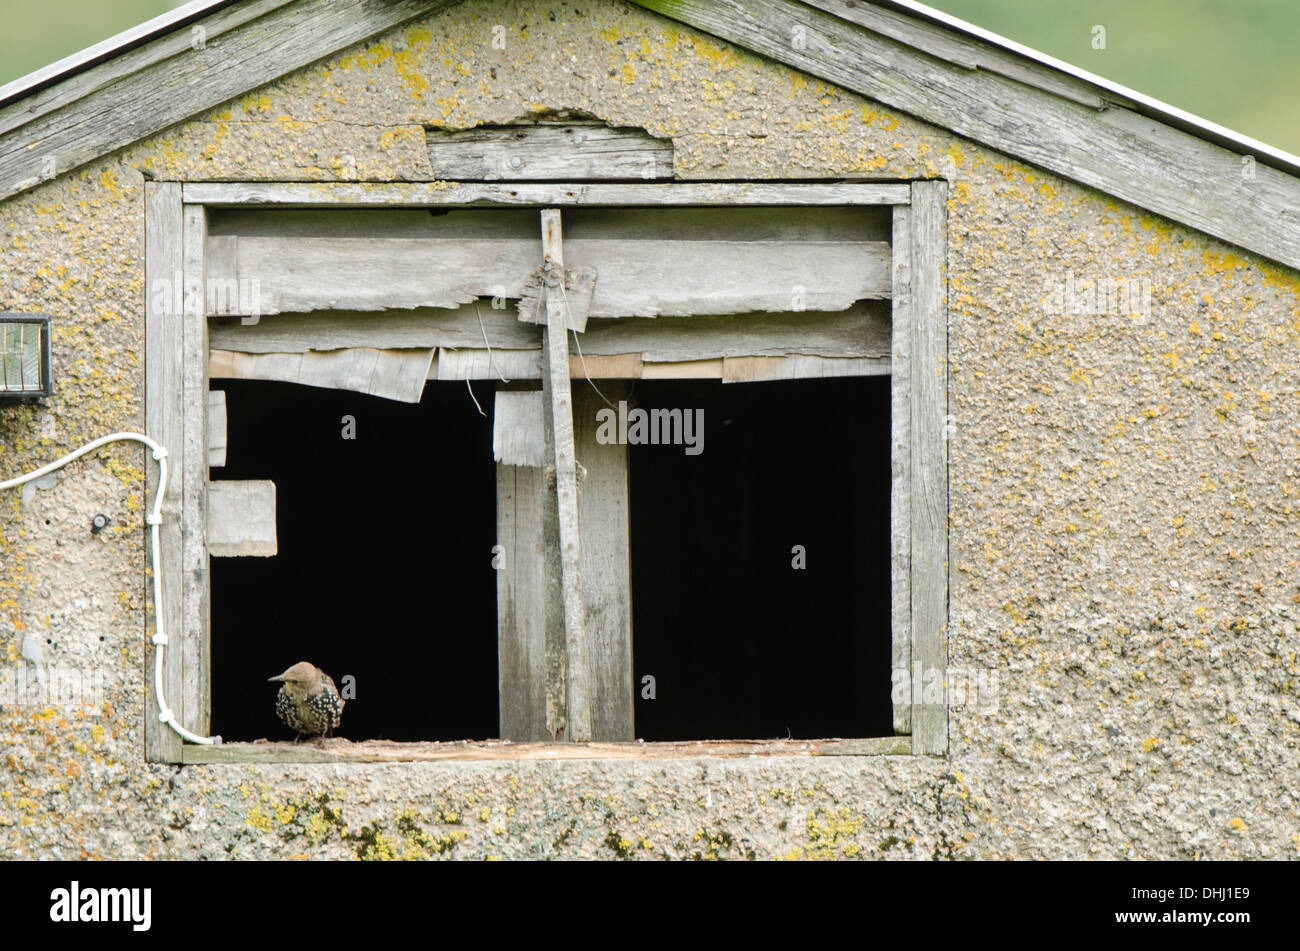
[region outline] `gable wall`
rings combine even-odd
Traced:
[[[0,502],[0,672],[20,671],[23,634],[36,633],[48,666],[103,672],[106,715],[0,702],[0,853],[9,855],[223,857],[375,855],[612,855],[612,840],[636,856],[684,856],[1279,857],[1300,855],[1300,812],[1287,792],[1300,779],[1300,694],[1295,621],[1300,613],[1300,281],[1296,274],[639,10],[603,0],[536,5],[469,2],[256,92],[170,132],[0,205],[0,309],[52,313],[56,396],[42,408],[0,408],[0,471],[25,472],[100,434],[142,426],[142,212],[144,179],[254,180],[431,179],[422,127],[464,128],[568,109],[674,140],[679,178],[946,177],[950,182],[950,668],[992,672],[1000,689],[995,708],[953,707],[950,761],[925,758],[269,767],[146,767],[142,760],[143,587],[142,454],[118,447],[70,468],[24,507],[15,491]],[[1050,287],[1095,277],[1149,283],[1150,314],[1061,315],[1041,305]],[[99,537],[85,531],[96,511],[115,519]]]

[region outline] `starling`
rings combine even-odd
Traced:
[[[283,683],[276,698],[276,713],[279,719],[296,732],[295,743],[304,735],[327,737],[331,729],[338,727],[345,703],[340,696],[332,679],[317,667],[305,661],[294,665],[280,675],[268,678],[269,681]]]

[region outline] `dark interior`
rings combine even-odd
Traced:
[[[890,734],[889,384],[880,378],[723,385],[712,381],[641,381],[632,388],[632,406],[704,410],[704,452],[688,456],[681,445],[629,445],[636,736],[648,740],[883,736]],[[346,676],[356,680],[338,735],[351,739],[430,740],[480,739],[498,736],[495,579],[495,481],[490,419],[479,415],[463,384],[428,382],[419,405],[283,383],[214,380],[227,395],[228,465],[210,471],[213,479],[271,479],[277,485],[277,557],[212,559],[212,728],[228,740],[291,739],[274,714],[275,685],[265,680],[301,659],[318,664],[344,689]],[[654,675],[656,698],[643,699],[641,677]],[[342,439],[343,416],[355,417],[355,439]],[[794,545],[806,550],[806,568],[792,567]],[[478,401],[490,408],[491,389],[484,386]]]
[[[212,387],[227,392],[228,464],[211,470],[212,479],[270,479],[276,483],[278,556],[269,558],[215,558],[211,559],[212,730],[227,740],[291,739],[293,734],[274,717],[276,685],[266,681],[299,660],[309,660],[331,675],[342,691],[345,676],[355,677],[355,699],[349,699],[338,734],[349,739],[429,740],[490,738],[498,735],[496,581],[491,562],[495,535],[495,480],[490,419],[479,415],[464,384],[428,382],[420,404],[408,404],[347,392],[270,382],[213,380]],[[342,439],[344,415],[355,417],[355,439]],[[477,398],[490,413],[491,387],[482,387]]]
[[[629,445],[636,736],[648,740],[890,736],[890,391],[888,377],[825,380],[726,385],[709,381],[642,381],[635,386],[632,402],[643,408],[704,409],[704,451],[692,456],[676,445]],[[656,699],[643,699],[642,677],[654,675]],[[806,568],[792,568],[795,544],[806,550]]]

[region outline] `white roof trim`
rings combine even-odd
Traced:
[[[1163,120],[1186,131],[1204,133],[1203,137],[1220,144],[1231,144],[1234,150],[1266,157],[1293,174],[1300,174],[1300,157],[1237,132],[1058,59],[913,0],[871,0],[876,3],[919,16],[991,44],[1091,84],[1103,90],[1128,99],[1140,106],[1143,114]]]
[[[160,36],[175,30],[222,8],[233,5],[241,0],[192,0],[182,6],[91,46],[0,87],[0,107],[4,105]]]

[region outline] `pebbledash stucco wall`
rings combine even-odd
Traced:
[[[954,706],[949,757],[439,763],[333,766],[151,766],[143,764],[144,572],[141,450],[116,448],[71,466],[23,505],[17,490],[0,499],[0,669],[10,682],[24,669],[23,635],[39,640],[46,667],[104,678],[101,705],[15,704],[8,694],[0,712],[0,855],[28,857],[716,857],[721,858],[1300,857],[1300,586],[1300,279],[1295,273],[632,7],[605,0],[563,3],[469,2],[257,91],[166,134],[0,204],[0,309],[52,313],[56,395],[42,407],[0,407],[0,475],[22,473],[95,436],[142,425],[142,186],[146,178],[173,179],[430,179],[422,127],[462,128],[569,110],[673,139],[679,178],[942,177],[950,180],[950,667],[996,677],[996,704]],[[1053,287],[1117,277],[1150,289],[1148,313],[1069,314],[1049,304]],[[97,511],[114,519],[98,537],[87,530]]]

